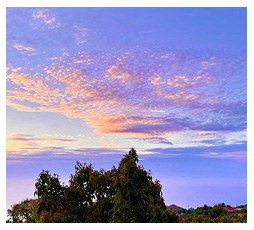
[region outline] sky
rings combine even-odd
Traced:
[[[70,174],[74,172],[75,161],[90,163],[97,169],[103,168],[108,169],[117,164],[122,157],[132,146],[137,150],[141,164],[148,170],[151,169],[153,178],[160,180],[166,205],[175,204],[187,208],[224,202],[232,206],[247,203],[247,27],[247,8],[83,8],[7,8],[6,30],[7,58],[6,74],[7,134],[6,146],[7,178],[7,207],[24,199],[33,197],[35,179],[43,169],[59,174],[62,180],[67,182]]]

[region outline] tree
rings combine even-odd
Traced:
[[[215,218],[220,216],[226,213],[226,210],[220,205],[215,205],[211,210],[210,214],[209,215],[210,218]]]
[[[38,200],[34,199],[27,199],[18,204],[13,205],[12,208],[7,211],[9,218],[8,222],[17,223],[24,223],[22,222],[31,223],[36,222],[36,221],[38,218],[37,214],[38,206]]]
[[[39,176],[35,184],[35,195],[37,199],[27,202],[25,201],[18,204],[8,211],[9,217],[9,222],[104,222],[102,223],[114,222],[178,222],[178,216],[166,207],[162,194],[162,186],[158,180],[153,181],[153,179],[150,171],[146,171],[143,166],[137,165],[138,161],[138,156],[135,149],[131,149],[122,159],[119,164],[118,168],[113,166],[112,169],[107,171],[103,169],[95,170],[90,163],[89,165],[77,162],[75,166],[75,172],[70,178],[68,186],[62,184],[57,174],[50,174],[49,171],[42,171]]]
[[[157,179],[155,182],[153,182],[150,170],[148,173],[142,166],[137,166],[138,157],[135,149],[131,149],[129,153],[125,155],[123,159],[120,162],[116,175],[113,180],[115,189],[116,189],[116,194],[114,198],[114,213],[112,217],[112,222],[161,222],[166,221],[170,218],[169,211],[166,211],[166,207],[163,199],[161,189],[162,187]]]
[[[66,206],[65,191],[66,189],[64,185],[61,184],[60,180],[58,175],[56,174],[51,175],[48,171],[43,170],[39,175],[39,176],[35,184],[35,193],[34,193],[38,198],[38,206],[37,213],[40,218],[40,222],[65,222],[65,204]]]
[[[67,210],[74,219],[70,220],[73,222],[109,222],[110,217],[112,213],[113,205],[113,197],[115,193],[112,182],[112,177],[115,173],[115,169],[113,166],[112,170],[106,171],[102,169],[100,170],[94,170],[91,164],[89,165],[83,165],[78,161],[75,166],[75,174],[70,176],[72,177],[69,182],[70,186],[67,190],[68,204]]]

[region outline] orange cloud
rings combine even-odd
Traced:
[[[78,140],[72,139],[50,137],[44,138],[46,137],[34,137],[33,135],[17,134],[9,134],[8,136],[7,134],[6,145],[6,150],[7,154],[35,154],[47,150],[53,143],[56,147],[58,144],[65,143],[67,144],[72,142],[76,142]]]
[[[27,47],[23,45],[19,44],[16,44],[12,46],[17,49],[19,51],[23,51],[23,50],[31,52],[36,50],[35,49],[31,47]]]
[[[147,52],[134,52],[127,52],[120,56],[115,55],[109,56],[102,54],[94,54],[90,52],[79,52],[75,54],[64,53],[61,57],[50,59],[49,65],[39,65],[32,69],[24,67],[8,68],[7,80],[14,86],[7,90],[7,105],[20,111],[33,112],[52,112],[59,113],[71,118],[79,118],[95,129],[95,133],[104,134],[125,135],[138,137],[146,134],[136,131],[138,127],[151,126],[150,137],[154,135],[160,136],[167,131],[162,126],[168,123],[172,131],[186,126],[183,120],[195,120],[195,114],[201,114],[221,106],[222,89],[228,76],[222,64],[218,71],[219,62],[216,58],[204,60],[204,57],[196,58],[193,65],[192,57],[179,57],[173,52],[160,55]],[[49,16],[42,16],[48,12],[43,10],[35,18],[42,20]],[[179,121],[167,122],[173,117],[179,117]],[[175,127],[170,124],[178,123]],[[91,63],[95,66],[90,68]]]

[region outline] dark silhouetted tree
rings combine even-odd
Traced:
[[[113,178],[114,186],[116,190],[116,194],[114,198],[114,210],[112,218],[113,222],[158,222],[169,221],[167,220],[172,216],[168,214],[171,211],[166,211],[166,207],[163,199],[161,189],[162,187],[157,179],[155,182],[153,182],[150,170],[148,173],[143,167],[137,165],[138,161],[138,157],[135,149],[131,149],[129,153],[124,156],[119,165],[116,176]],[[177,221],[176,217],[173,221]]]
[[[49,173],[49,171],[42,171],[39,176],[35,184],[35,195],[37,199],[30,201],[25,201],[18,204],[8,211],[9,217],[9,222],[93,222],[91,223],[100,222],[104,223],[113,222],[134,222],[138,223],[151,222],[178,222],[178,216],[166,207],[162,194],[162,186],[158,180],[153,181],[153,179],[150,171],[146,171],[143,166],[137,165],[138,161],[138,156],[135,149],[131,149],[129,153],[122,158],[117,169],[114,165],[111,170],[105,171],[104,169],[96,170],[91,165],[83,164],[77,162],[75,166],[75,172],[70,178],[68,187],[61,183],[58,175]]]

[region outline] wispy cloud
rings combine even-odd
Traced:
[[[167,155],[167,154],[174,155],[181,155],[187,157],[196,157],[215,158],[240,159],[247,160],[247,142],[243,142],[240,144],[231,144],[225,145],[223,144],[215,146],[199,146],[191,147],[173,148],[175,147],[167,148],[156,148],[145,150],[148,152],[150,152],[154,154],[158,154]]]
[[[21,44],[14,44],[13,47],[19,51],[22,51],[31,52],[35,51],[35,49],[31,47],[25,46]]]
[[[241,158],[246,159],[247,153],[246,151],[234,151],[230,152],[220,152],[222,153],[215,152],[211,152],[200,154],[200,156],[210,158],[234,158],[239,159],[237,158],[243,159]]]
[[[32,19],[36,21],[37,22],[39,22],[46,26],[47,28],[52,29],[58,28],[60,25],[61,24],[57,21],[56,16],[50,13],[49,9],[35,9],[32,15]]]
[[[79,45],[87,42],[87,38],[88,28],[84,27],[81,27],[77,25],[73,26],[75,32],[74,33],[76,44]]]
[[[74,141],[76,140],[55,139],[45,140],[22,136],[18,138],[15,137],[7,139],[7,159],[12,160],[26,158],[24,159],[43,158],[41,159],[49,158],[74,159],[80,160],[83,157],[102,157],[106,155],[113,157],[118,155],[121,156],[129,151],[129,148],[125,148],[114,146],[109,146],[94,148],[81,148],[66,146],[62,146],[58,145],[58,142],[65,142]],[[213,146],[179,147],[160,148],[142,149],[137,149],[140,156],[149,156],[156,155],[156,157],[176,157],[185,159],[190,159],[194,160],[198,157],[199,158],[217,158],[237,160],[247,160],[247,142],[244,142],[240,144],[223,145]],[[49,143],[53,140],[54,145],[50,146]],[[42,143],[47,144],[45,145],[41,145]]]
[[[55,136],[47,137],[36,137],[32,135],[20,134],[10,134],[8,135],[7,136],[6,145],[6,149],[7,155],[20,154],[28,155],[31,154],[37,154],[47,150],[48,149],[53,146],[57,146],[63,144],[70,143],[78,141],[74,139],[59,138],[53,137]]]

